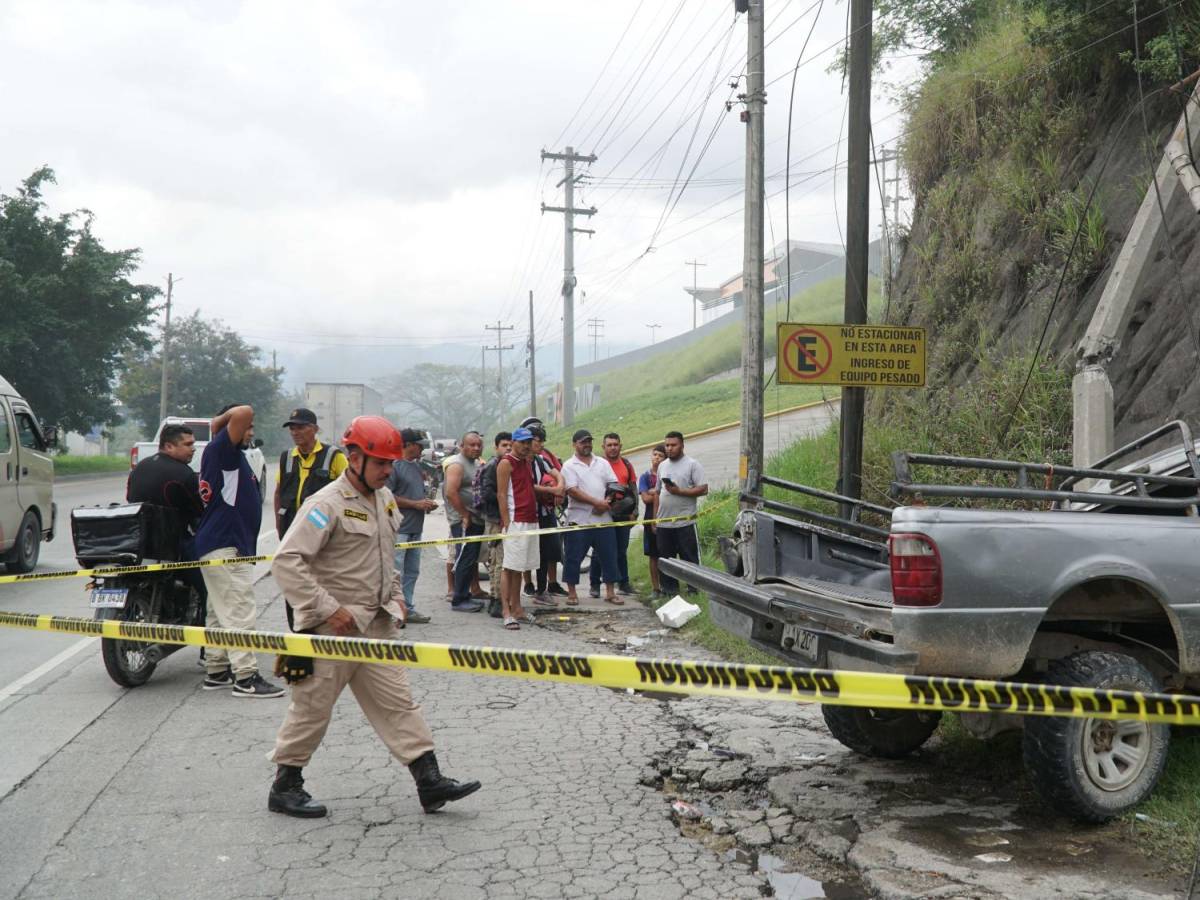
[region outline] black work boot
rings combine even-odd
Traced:
[[[462,783],[444,776],[440,772],[437,760],[433,751],[428,751],[408,765],[417,785],[419,799],[425,813],[432,813],[442,808],[446,802],[459,800],[477,791],[481,786],[479,781],[471,781]]]
[[[302,768],[297,766],[279,765],[276,777],[269,794],[268,810],[295,817],[308,818],[319,818],[327,815],[327,807],[313,801],[311,795],[303,789]]]

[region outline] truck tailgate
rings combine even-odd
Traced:
[[[787,660],[808,666],[883,671],[915,671],[918,656],[915,652],[897,650],[892,643],[891,597],[888,592],[809,579],[750,583],[745,579],[678,560],[660,560],[660,570],[711,595],[710,616],[716,624]]]

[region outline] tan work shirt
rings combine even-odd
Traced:
[[[341,605],[353,615],[359,630],[364,633],[381,608],[399,620],[403,598],[400,575],[394,571],[395,542],[400,516],[393,494],[383,487],[370,496],[361,495],[344,474],[308,498],[298,511],[293,524],[281,541],[272,565],[272,573],[295,614],[295,629],[309,630],[326,621]]]

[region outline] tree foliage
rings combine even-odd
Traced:
[[[206,320],[197,313],[172,323],[169,337],[168,394],[168,415],[211,416],[228,403],[249,403],[262,413],[274,409],[280,390],[279,373],[258,364],[260,348],[247,344],[240,335],[217,320]],[[161,333],[154,348],[143,348],[126,355],[127,369],[118,392],[120,398],[149,431],[158,425],[161,375]]]
[[[498,375],[494,368],[483,372],[471,366],[455,366],[427,363],[411,367],[399,373],[378,379],[374,383],[388,408],[399,409],[403,427],[418,427],[434,431],[438,436],[457,437],[469,429],[483,429],[498,421],[504,422],[513,417],[512,411],[524,407],[527,401],[529,386],[527,370],[519,363],[506,367],[503,380],[503,397],[499,397]]]
[[[115,418],[112,388],[123,355],[149,346],[145,329],[154,311],[153,300],[161,291],[152,285],[131,283],[129,277],[137,267],[140,250],[108,251],[92,233],[93,214],[85,209],[56,216],[47,215],[42,197],[42,185],[55,183],[54,170],[43,166],[26,178],[14,196],[0,195],[0,326],[0,363],[3,375],[29,400],[43,421],[82,431]]]

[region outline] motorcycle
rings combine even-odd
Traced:
[[[427,499],[435,500],[438,496],[444,476],[444,472],[439,459],[428,459],[423,456],[418,460],[425,486]]]
[[[80,508],[71,511],[71,524],[76,558],[82,568],[133,566],[179,559],[180,529],[173,510],[144,502]],[[199,589],[199,569],[96,575],[90,583],[90,604],[97,620],[113,619],[121,621],[155,624],[204,626],[206,613],[206,600]],[[106,670],[115,683],[124,687],[136,687],[147,683],[158,663],[183,646],[107,638],[101,638],[101,655]]]

